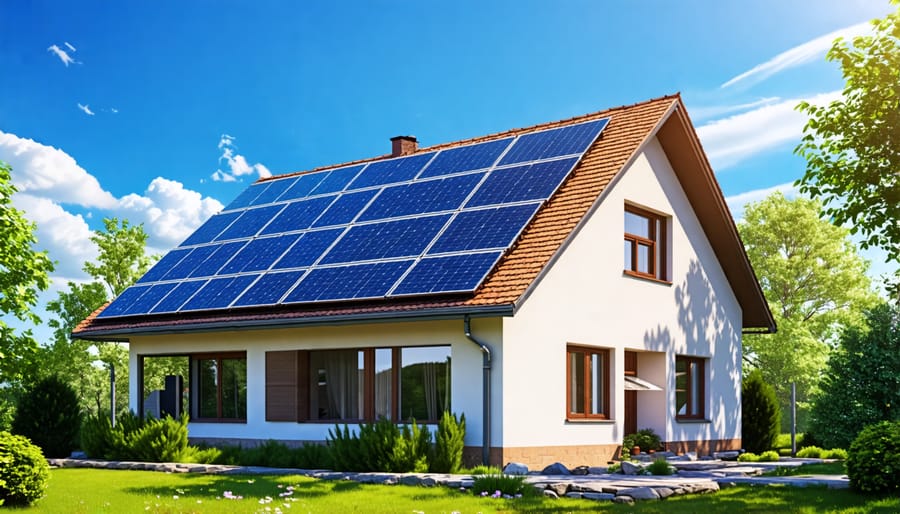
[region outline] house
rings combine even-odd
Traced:
[[[77,326],[75,337],[130,342],[130,408],[141,413],[151,389],[143,380],[144,363],[163,356],[182,359],[191,438],[249,444],[263,440],[322,441],[334,425],[378,418],[434,422],[445,409],[467,416],[466,455],[467,461],[522,462],[534,467],[560,460],[571,465],[601,463],[616,455],[625,434],[652,427],[670,450],[706,452],[741,448],[741,335],[748,332],[774,332],[776,327],[712,171],[678,94],[565,120],[422,149],[412,137],[393,138],[391,155],[259,180],[162,259],[139,282]],[[181,387],[170,386],[170,403],[176,403]]]

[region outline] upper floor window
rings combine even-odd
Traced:
[[[705,389],[705,359],[693,357],[676,356],[676,383],[675,387],[676,397],[676,417],[683,419],[704,419]]]
[[[624,220],[624,270],[626,274],[647,278],[662,280],[667,280],[666,271],[666,219],[659,215],[631,206],[626,205]]]
[[[609,350],[570,346],[567,349],[567,418],[589,418],[606,419],[610,418],[609,369]]]

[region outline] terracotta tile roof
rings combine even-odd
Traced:
[[[473,311],[493,307],[512,307],[533,283],[614,177],[680,102],[680,96],[673,95],[564,120],[513,130],[472,139],[418,149],[419,153],[501,138],[541,129],[550,128],[607,117],[611,119],[604,131],[553,197],[542,207],[517,241],[474,295],[425,297],[409,299],[287,306],[237,310],[204,314],[155,316],[139,318],[97,319],[98,309],[75,329],[72,335],[95,338],[150,329],[176,331],[181,327],[201,327],[205,325],[253,326],[284,320],[312,320],[329,318],[409,314],[450,310]],[[382,159],[386,156],[346,164]]]

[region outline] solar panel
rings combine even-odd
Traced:
[[[521,136],[498,164],[502,165],[583,153],[594,141],[609,121],[609,117],[575,125],[570,125],[555,129],[532,133]]]
[[[180,308],[179,312],[186,311],[219,309],[228,307],[251,283],[259,277],[259,274],[252,274],[233,277],[211,279],[186,303]]]
[[[245,247],[219,271],[220,275],[266,270],[299,238],[299,234],[276,236],[256,239],[247,243]]]
[[[513,138],[508,138],[474,145],[464,146],[441,151],[421,174],[418,178],[425,178],[473,170],[485,169],[491,167],[497,159],[509,145]]]
[[[350,185],[350,189],[356,189],[386,184],[409,181],[414,178],[433,156],[433,152],[426,154],[420,154],[388,160],[374,162],[368,165]]]
[[[326,268],[319,268],[312,270],[288,296],[284,302],[288,303],[353,299],[360,299],[384,297],[393,285],[413,262],[412,260],[386,262]]]
[[[377,190],[367,190],[343,194],[329,206],[327,210],[314,222],[313,227],[320,227],[340,225],[346,225],[353,221],[378,192]]]
[[[329,264],[420,255],[449,218],[449,214],[353,226],[347,232],[324,257],[321,262],[325,264]]]
[[[351,300],[475,291],[509,249],[546,200],[559,189],[586,150],[605,127],[608,120],[594,121],[447,149],[273,179],[251,185],[222,212],[212,217],[183,243],[160,260],[136,285],[124,291],[100,316],[104,317],[225,309],[292,303]]]
[[[304,271],[291,271],[293,272],[274,273],[270,273],[263,276],[241,296],[235,303],[236,306],[271,305],[277,303],[282,297],[297,281],[303,275]]]
[[[393,295],[410,295],[415,294],[461,292],[470,291],[477,287],[500,258],[503,252],[498,251],[488,253],[455,255],[438,257],[427,257],[419,261],[392,292]]]
[[[536,212],[540,204],[529,204],[462,212],[458,214],[429,250],[428,254],[457,252],[493,248],[505,248],[509,246]]]

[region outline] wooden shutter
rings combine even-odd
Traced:
[[[308,419],[308,376],[309,364],[307,351],[278,351],[266,352],[266,421],[304,421]]]

